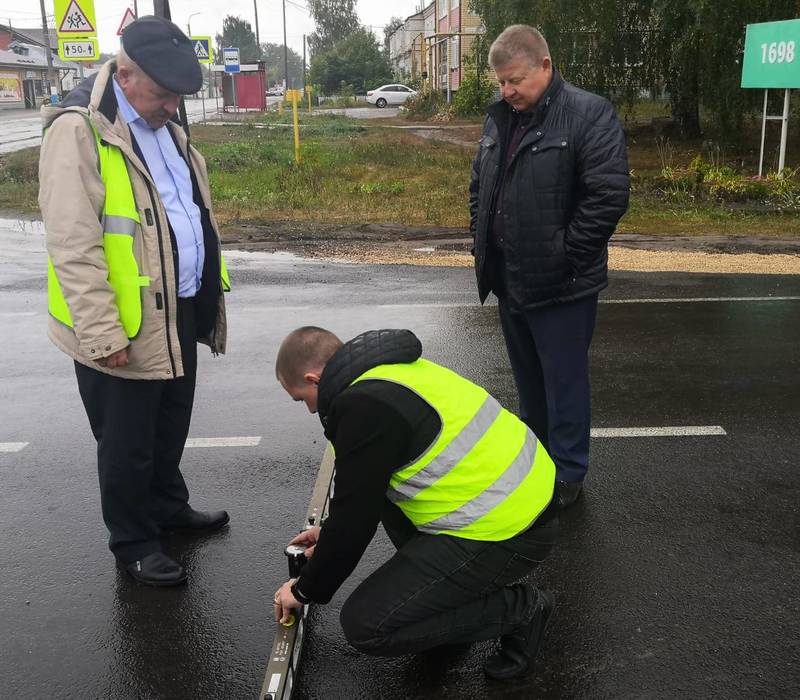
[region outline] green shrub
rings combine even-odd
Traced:
[[[482,77],[480,78],[471,70],[466,74],[452,100],[452,109],[454,114],[459,117],[466,117],[484,114],[487,108],[494,99],[496,86],[494,82]]]
[[[405,103],[406,116],[410,119],[429,119],[438,113],[447,106],[445,98],[441,92],[432,89],[430,83],[427,83],[417,95],[407,100]]]

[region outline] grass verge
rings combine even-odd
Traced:
[[[247,115],[239,125],[193,125],[193,141],[207,160],[216,215],[223,225],[244,222],[258,224],[281,219],[360,225],[365,223],[468,228],[468,177],[474,147],[422,138],[406,130],[393,129],[329,114],[301,114],[302,162],[295,165],[290,114]],[[653,234],[800,235],[800,219],[795,208],[764,207],[752,202],[723,202],[698,192],[663,186],[663,170],[688,166],[692,156],[708,145],[677,143],[668,150],[642,128],[632,128],[628,135],[631,165],[635,174],[630,209],[620,226],[620,231]],[[36,213],[38,147],[0,156],[0,209],[28,213]],[[744,158],[735,154],[745,168]]]

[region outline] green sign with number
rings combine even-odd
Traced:
[[[800,20],[785,21],[753,24],[747,26],[741,86],[743,88],[800,88]]]

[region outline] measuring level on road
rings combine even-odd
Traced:
[[[78,39],[59,39],[58,44],[59,56],[62,60],[69,61],[93,61],[97,60],[99,53],[98,40],[94,37],[87,37]]]
[[[306,616],[308,605],[295,613],[295,623],[287,627],[276,625],[276,631],[260,695],[258,700],[291,700],[298,672],[306,630]],[[335,460],[332,449],[329,445],[324,453],[312,494],[304,525],[306,529],[319,525],[327,515],[334,474]]]

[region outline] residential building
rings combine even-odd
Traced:
[[[398,78],[406,79],[416,75],[419,56],[423,51],[424,39],[423,31],[424,27],[423,11],[420,11],[408,17],[403,24],[394,31],[389,37],[389,50],[390,62],[393,72]]]
[[[481,17],[470,10],[468,0],[434,0],[425,6],[420,6],[415,14],[411,16],[390,37],[390,61],[397,72],[408,71],[413,80],[420,77],[431,81],[435,88],[451,93],[459,88],[464,74],[464,62],[471,52],[476,35],[483,33],[483,27]]]
[[[50,51],[52,62],[57,78],[56,89],[59,95],[63,95],[74,87],[81,78],[81,74],[89,74],[95,70],[83,68],[76,63],[63,61],[57,56],[57,40],[55,36],[55,30],[51,28],[50,48],[46,47],[42,29],[32,30],[23,30],[0,24],[0,109],[19,108],[37,108],[50,99],[50,84],[48,80],[48,69],[47,52]]]

